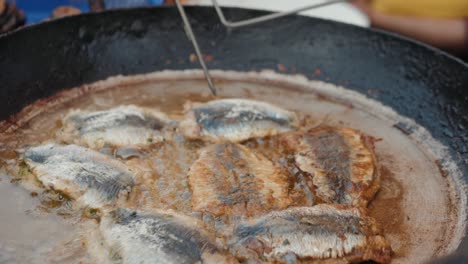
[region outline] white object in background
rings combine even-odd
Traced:
[[[333,20],[364,27],[369,27],[370,23],[367,17],[351,4],[347,3],[339,3],[328,6],[310,10],[299,13],[299,14]],[[272,11],[286,11],[312,4],[326,2],[322,0],[218,0],[218,2],[221,6],[245,8]],[[184,4],[193,5],[203,5],[208,6],[212,5],[212,0],[187,0]],[[229,16],[225,19],[229,20]]]

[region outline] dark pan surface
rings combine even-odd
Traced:
[[[415,120],[430,131],[435,138],[450,147],[453,158],[461,168],[468,183],[468,66],[438,50],[386,33],[319,19],[293,16],[251,27],[229,31],[219,24],[214,9],[205,7],[189,7],[187,11],[203,50],[215,57],[207,66],[211,68],[245,71],[265,69],[277,69],[279,64],[286,66],[287,73],[301,73],[312,79],[327,81],[361,92],[390,106],[399,113]],[[86,14],[28,27],[0,38],[0,119],[6,118],[37,99],[51,95],[60,90],[103,79],[112,75],[144,73],[160,70],[198,68],[198,64],[191,63],[188,56],[194,51],[184,32],[176,8],[143,8],[139,9],[108,11],[100,14]],[[235,20],[256,16],[263,12],[226,8],[227,17]],[[468,247],[467,238],[460,250]]]

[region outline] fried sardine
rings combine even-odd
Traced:
[[[104,216],[100,224],[100,230],[105,244],[109,250],[108,255],[113,263],[125,263],[129,264],[152,263],[176,264],[211,263],[215,264],[224,263],[237,263],[237,260],[226,251],[215,240],[202,226],[198,221],[190,217],[167,211],[143,212],[124,209],[117,209]]]
[[[286,141],[289,147],[293,150],[296,164],[303,171],[308,173],[312,178],[313,184],[316,189],[316,194],[323,202],[366,207],[368,203],[374,196],[380,187],[380,176],[376,159],[373,152],[373,144],[371,138],[356,130],[348,128],[328,128],[326,127],[313,129],[305,133],[296,133],[286,136]]]
[[[292,202],[288,194],[289,183],[287,175],[264,156],[242,145],[233,143],[211,145],[201,150],[200,156],[191,167],[188,175],[190,187],[193,191],[192,202],[194,210],[219,216],[224,215],[253,215],[273,209],[283,209]]]
[[[63,128],[59,133],[59,137],[66,142],[78,143],[86,145],[93,148],[98,148],[107,144],[116,146],[135,145],[144,145],[165,140],[162,134],[162,130],[171,120],[163,113],[151,109],[143,108],[132,105],[127,105],[106,110],[93,112],[77,110],[71,112],[63,119]]]
[[[279,262],[294,263],[298,260],[312,260],[336,258],[343,258],[351,262],[357,262],[370,260],[381,263],[388,263],[392,252],[388,243],[382,235],[373,218],[366,216],[362,209],[321,204],[311,207],[298,207],[270,213],[258,218],[240,224],[235,228],[231,248],[232,253],[242,261],[254,262]]]
[[[46,188],[58,191],[88,206],[96,208],[105,205],[112,205],[121,196],[126,196],[130,191],[135,182],[132,174],[124,164],[105,155],[90,149],[74,145],[47,144],[28,149],[24,155],[24,160],[31,171]]]
[[[298,126],[298,119],[295,113],[280,108],[268,103],[244,99],[223,99],[216,100],[194,107],[187,112],[185,120],[181,122],[180,128],[186,137],[194,139],[204,139],[216,142],[222,141],[239,142],[256,137],[263,137],[273,135],[291,130]]]

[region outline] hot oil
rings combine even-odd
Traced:
[[[395,237],[399,244],[393,243],[392,247],[396,257],[403,257],[408,254],[408,244],[410,240],[408,231],[407,222],[410,217],[403,214],[403,199],[405,190],[401,183],[397,180],[395,178],[392,172],[384,166],[380,167],[381,183],[381,187],[377,196],[369,206],[370,213],[384,229],[385,235]]]
[[[47,258],[65,259],[75,255],[88,262],[82,242],[83,225],[95,226],[97,222],[83,217],[83,212],[69,207],[69,202],[57,200],[59,194],[42,190],[22,182],[19,173],[21,152],[28,146],[52,140],[61,125],[61,119],[70,109],[99,110],[129,104],[153,108],[165,112],[173,119],[180,120],[183,116],[184,103],[190,102],[205,102],[213,99],[199,73],[195,79],[186,74],[158,77],[145,76],[113,79],[86,88],[86,94],[81,87],[61,95],[68,98],[48,107],[43,104],[31,107],[29,111],[39,113],[26,122],[20,115],[17,120],[21,128],[0,135],[0,165],[4,174],[0,183],[0,209],[9,217],[0,223],[0,255],[8,256],[20,262],[42,263]],[[379,140],[376,144],[376,154],[381,165],[382,186],[375,199],[369,206],[370,215],[375,217],[382,227],[395,252],[394,263],[418,263],[440,254],[444,254],[444,246],[450,239],[456,213],[448,205],[450,201],[448,185],[435,164],[418,145],[386,120],[373,113],[361,110],[350,102],[326,99],[323,95],[314,91],[315,87],[299,87],[278,82],[254,79],[249,76],[232,77],[227,73],[218,75],[217,86],[221,97],[236,98],[248,98],[265,101],[299,113],[302,119],[302,129],[323,125],[353,127]],[[190,165],[197,159],[199,150],[208,144],[200,141],[188,141],[175,129],[172,141],[156,144],[144,150],[141,158],[132,157],[121,160],[133,169],[139,182],[137,195],[130,196],[130,200],[138,207],[172,209],[191,215],[191,193],[186,176]],[[305,185],[314,190],[310,178],[302,174],[294,165],[292,157],[283,156],[284,150],[279,137],[255,139],[242,143],[271,159],[275,164],[294,176],[289,188],[296,205],[308,205],[317,201],[313,195],[300,192]],[[45,254],[35,254],[26,249],[33,246]],[[208,219],[215,225],[220,221]],[[28,229],[27,235],[18,231]],[[23,255],[17,255],[16,251],[23,251]],[[206,220],[209,216],[197,215]]]

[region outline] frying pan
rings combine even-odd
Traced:
[[[243,71],[274,69],[280,64],[294,69],[294,73],[302,74],[313,80],[320,80],[336,84],[362,93],[391,107],[400,114],[413,119],[428,130],[432,136],[448,147],[452,158],[462,171],[465,183],[468,183],[468,65],[459,60],[431,47],[388,33],[314,18],[291,16],[238,30],[228,30],[220,24],[214,10],[209,7],[188,7],[187,12],[203,50],[212,54],[214,58],[209,64],[209,68]],[[73,87],[103,79],[117,74],[130,75],[168,69],[191,69],[197,66],[189,61],[189,54],[193,53],[193,49],[185,34],[180,17],[175,8],[160,7],[105,11],[101,13],[85,14],[31,26],[0,37],[0,121],[18,112],[25,106],[37,100],[51,95],[64,88]],[[259,11],[231,8],[225,8],[226,16],[234,20],[239,20],[265,14]],[[458,252],[468,251],[468,236],[465,232],[463,243],[459,246]],[[318,75],[313,73],[318,69],[322,72]]]

